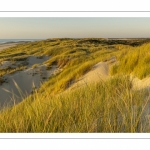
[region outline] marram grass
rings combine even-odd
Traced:
[[[112,75],[117,74],[123,73],[127,74],[131,74],[130,73],[136,76],[141,79],[142,79],[149,76],[150,74],[150,50],[149,52],[150,47],[150,43],[149,43],[141,46],[128,49],[126,51],[122,51],[120,54],[120,57],[118,57],[119,61],[117,64],[112,67],[111,72]]]
[[[45,55],[51,56],[49,60],[45,62],[49,69],[54,65],[58,66],[62,71],[56,75],[51,77],[48,81],[44,83],[40,89],[28,97],[24,98],[22,102],[16,105],[14,99],[14,106],[2,109],[0,113],[0,132],[41,132],[39,133],[48,132],[55,132],[53,133],[62,132],[66,133],[69,132],[82,133],[101,132],[105,133],[127,132],[131,133],[138,132],[150,132],[150,124],[148,106],[149,108],[150,95],[147,89],[138,91],[132,90],[132,82],[128,75],[133,74],[141,79],[150,76],[150,70],[149,66],[150,60],[150,44],[139,41],[135,42],[131,40],[128,41],[118,40],[116,44],[116,40],[94,39],[52,39],[48,40],[28,43],[18,45],[0,52],[0,62],[7,61],[11,61],[13,62],[25,60],[28,56],[33,55],[38,57]],[[75,81],[91,69],[93,65],[99,62],[108,60],[114,56],[117,58],[117,62],[112,66],[111,71],[112,78],[105,82],[99,81],[101,82],[90,85],[88,83],[86,87],[67,92],[60,94],[59,93],[67,89],[72,81]],[[10,68],[0,70],[1,76],[12,73],[27,66],[22,66],[19,68],[14,69]],[[122,73],[122,77],[118,75]],[[24,97],[23,92],[22,95]]]
[[[132,84],[128,76],[120,77],[117,76],[105,82],[100,82],[96,84],[91,85],[87,85],[86,87],[56,96],[51,96],[49,92],[39,93],[37,92],[32,96],[23,101],[19,104],[7,109],[1,111],[0,116],[0,132],[41,132],[39,133],[48,132],[59,132],[68,133],[68,132],[75,133],[81,132],[79,133],[107,132],[111,133],[118,132],[127,132],[131,133],[138,132],[150,132],[150,121],[148,120],[147,107],[150,100],[149,93],[146,91],[139,91],[137,92],[132,90]]]

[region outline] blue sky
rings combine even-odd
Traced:
[[[70,17],[62,18],[64,17],[58,18],[41,18],[37,17],[35,18],[0,18],[0,39],[37,39],[58,38],[145,38],[149,37],[150,39],[150,18],[112,18],[114,17],[108,18],[103,18],[105,17],[97,18],[68,18]]]

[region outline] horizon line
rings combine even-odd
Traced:
[[[54,37],[50,38],[3,38],[5,39],[0,38],[0,40],[13,40],[11,39],[16,40],[22,39],[23,40],[27,40],[32,39],[30,40],[34,39],[41,40],[44,39],[42,40],[49,39],[91,39],[89,38],[93,39],[91,38],[96,39],[150,39],[150,37],[80,37],[82,38],[78,37],[74,38],[70,37]]]

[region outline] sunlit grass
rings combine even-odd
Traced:
[[[29,97],[25,100],[19,104],[12,107],[4,111],[2,110],[0,114],[0,132],[66,132],[83,132],[81,133],[96,132],[149,132],[150,130],[149,126],[150,122],[146,120],[147,115],[143,116],[149,101],[149,93],[145,91],[136,92],[131,89],[132,84],[128,77],[115,77],[105,82],[100,82],[96,84],[90,85],[80,89],[77,89],[73,91],[56,96],[52,96],[46,89],[44,93],[39,93],[35,92],[33,96]]]
[[[150,53],[149,48],[150,50],[150,44],[144,44],[144,45],[137,47],[131,48],[125,51],[122,51],[122,54],[120,54],[119,61],[119,63],[113,66],[111,72],[112,76],[113,75],[117,73],[123,73],[130,74],[130,73],[136,76],[141,79],[142,79],[149,76],[150,74]]]
[[[150,132],[150,122],[148,118],[149,115],[147,110],[150,98],[149,92],[145,89],[138,91],[132,90],[132,82],[130,78],[130,74],[133,74],[141,79],[150,75],[150,51],[149,53],[150,44],[148,43],[140,46],[140,42],[135,43],[132,41],[119,41],[117,43],[103,39],[51,39],[49,40],[20,44],[15,47],[6,49],[6,50],[0,52],[0,62],[8,60],[9,61],[24,61],[29,55],[40,56],[50,56],[50,59],[43,63],[47,65],[47,69],[51,69],[53,65],[62,70],[55,75],[51,76],[41,87],[40,89],[34,91],[30,96],[26,97],[25,93],[20,91],[23,101],[16,105],[15,100],[14,101],[14,106],[1,109],[0,116],[0,132],[77,132],[87,133],[90,132],[107,132],[111,133],[116,132]],[[114,56],[118,59],[116,63],[112,65],[111,73],[112,77],[106,81],[101,81],[95,84],[88,84],[84,87],[63,93],[70,85],[86,73],[91,70],[96,63],[109,60],[109,59]],[[1,76],[20,70],[19,67],[13,70],[12,68],[2,69],[0,71]],[[3,82],[1,78],[0,76],[0,82]],[[33,68],[38,66],[34,65]]]

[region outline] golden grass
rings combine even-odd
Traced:
[[[83,133],[98,132],[133,132],[149,132],[150,128],[149,127],[150,123],[147,119],[147,115],[144,115],[145,111],[150,99],[149,96],[149,92],[145,91],[136,92],[131,89],[132,84],[128,76],[120,77],[118,76],[113,78],[106,82],[100,82],[95,85],[88,85],[84,88],[80,89],[81,90],[77,89],[74,91],[56,96],[52,96],[45,88],[45,93],[39,93],[37,92],[19,104],[5,110],[1,110],[0,117],[0,132],[60,132],[79,132]]]
[[[56,65],[63,70],[59,73],[49,78],[49,80],[43,84],[39,90],[35,90],[33,94],[26,98],[20,103],[11,107],[1,109],[0,116],[0,132],[77,132],[87,133],[90,132],[134,132],[150,132],[150,122],[148,118],[147,108],[149,104],[150,96],[148,90],[134,91],[132,89],[132,83],[126,74],[132,73],[141,78],[147,77],[150,73],[149,65],[150,61],[149,52],[150,44],[148,43],[141,45],[143,41],[119,41],[116,43],[113,41],[108,41],[104,39],[50,39],[43,41],[35,42],[17,45],[17,46],[0,52],[0,61],[8,60],[13,61],[24,60],[29,55],[42,56],[47,55],[52,57],[44,63],[50,68],[54,65]],[[112,68],[110,74],[116,75],[105,82],[100,81],[98,84],[88,85],[81,89],[77,89],[69,93],[59,94],[59,92],[63,92],[73,82],[90,70],[92,66],[101,61],[105,61],[115,55],[118,61]],[[26,56],[22,57],[22,50],[25,55]],[[123,76],[117,76],[117,74],[123,74]],[[3,76],[6,72],[2,74]]]
[[[149,43],[141,46],[128,49],[124,51],[122,51],[122,55],[121,53],[119,58],[118,56],[119,62],[119,63],[113,66],[111,72],[112,76],[113,75],[117,73],[124,73],[129,74],[131,73],[141,79],[142,79],[150,75],[150,50],[149,52],[150,47],[150,43]]]

